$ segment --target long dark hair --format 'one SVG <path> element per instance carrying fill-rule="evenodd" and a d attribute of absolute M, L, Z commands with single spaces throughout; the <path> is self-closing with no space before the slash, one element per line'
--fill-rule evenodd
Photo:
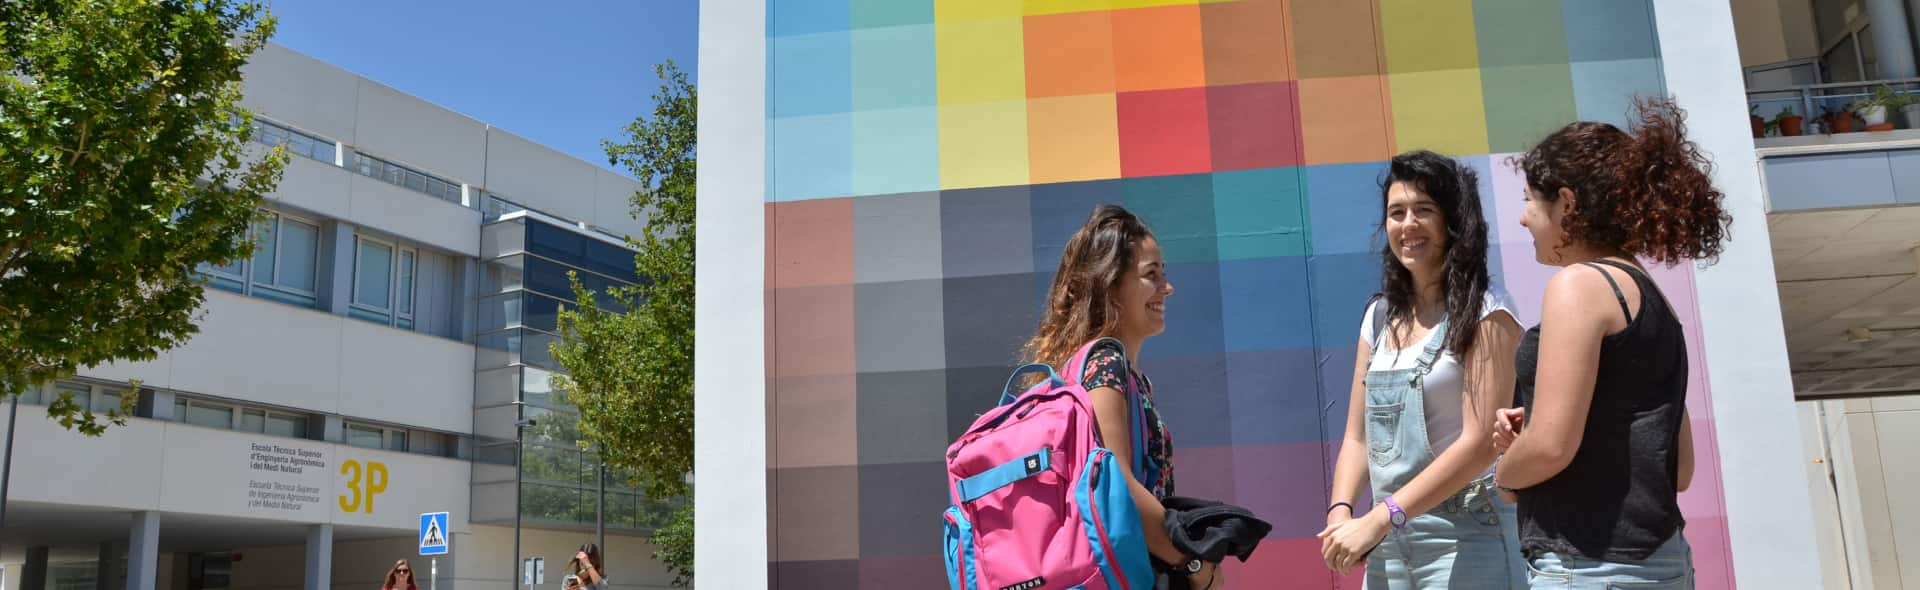
<path fill-rule="evenodd" d="M 385 588 L 391 588 L 395 590 L 407 590 L 408 588 L 415 587 L 416 574 L 413 572 L 408 560 L 404 559 L 400 559 L 391 567 L 385 579 L 383 586 Z M 404 566 L 408 568 L 408 583 L 405 587 L 400 586 L 396 586 L 397 579 L 399 575 L 399 569 Z"/>
<path fill-rule="evenodd" d="M 1560 188 L 1570 188 L 1577 197 L 1573 208 L 1560 222 L 1569 240 L 1632 257 L 1643 257 L 1670 265 L 1686 259 L 1713 261 L 1721 251 L 1723 240 L 1729 235 L 1732 218 L 1720 207 L 1723 196 L 1711 183 L 1712 164 L 1696 145 L 1685 137 L 1684 113 L 1668 99 L 1636 99 L 1633 123 L 1629 132 L 1607 123 L 1581 121 L 1565 126 L 1513 161 L 1526 177 L 1526 181 L 1548 204 L 1558 201 Z"/>
<path fill-rule="evenodd" d="M 1487 226 L 1482 212 L 1476 171 L 1455 160 L 1427 150 L 1416 150 L 1392 157 L 1388 172 L 1381 182 L 1382 221 L 1378 231 L 1384 235 L 1386 203 L 1392 184 L 1404 182 L 1419 188 L 1437 204 L 1444 218 L 1447 232 L 1447 250 L 1444 258 L 1440 286 L 1444 295 L 1445 314 L 1450 320 L 1444 347 L 1458 358 L 1466 359 L 1476 337 L 1490 280 L 1486 265 L 1488 247 Z M 1409 320 L 1413 317 L 1416 288 L 1412 274 L 1388 246 L 1382 246 L 1382 290 L 1389 318 Z"/>
<path fill-rule="evenodd" d="M 601 548 L 597 544 L 589 542 L 582 545 L 578 551 L 586 553 L 591 566 L 600 577 L 606 577 L 606 572 L 603 564 Z M 576 559 L 570 561 L 573 567 L 569 568 L 577 572 L 581 570 Z"/>
<path fill-rule="evenodd" d="M 1113 336 L 1120 322 L 1120 303 L 1114 296 L 1126 270 L 1136 265 L 1132 245 L 1152 237 L 1152 232 L 1139 218 L 1122 207 L 1108 204 L 1096 207 L 1086 223 L 1068 240 L 1049 291 L 1043 316 L 1034 335 L 1022 349 L 1025 362 L 1058 366 L 1063 363 L 1082 345 L 1095 338 Z"/>

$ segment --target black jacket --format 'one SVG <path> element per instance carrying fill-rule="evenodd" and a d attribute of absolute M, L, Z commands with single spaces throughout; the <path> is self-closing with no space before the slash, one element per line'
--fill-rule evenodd
<path fill-rule="evenodd" d="M 1230 555 L 1245 562 L 1272 529 L 1272 525 L 1243 508 L 1214 501 L 1174 496 L 1161 500 L 1166 511 L 1165 524 L 1173 545 L 1184 554 L 1217 565 Z M 1169 590 L 1190 590 L 1182 564 L 1159 564 L 1168 575 L 1165 587 Z"/>

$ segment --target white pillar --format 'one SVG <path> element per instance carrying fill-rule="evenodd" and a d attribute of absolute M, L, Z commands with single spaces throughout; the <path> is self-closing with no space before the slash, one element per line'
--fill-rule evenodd
<path fill-rule="evenodd" d="M 697 514 L 696 559 L 700 587 L 751 590 L 769 588 L 769 540 L 768 503 L 766 383 L 762 359 L 765 345 L 764 268 L 766 165 L 766 24 L 768 3 L 763 0 L 700 0 L 699 87 L 697 253 L 695 391 L 695 509 Z M 753 359 L 743 364 L 727 359 Z"/>
<path fill-rule="evenodd" d="M 328 590 L 331 586 L 330 576 L 332 567 L 333 524 L 317 524 L 308 526 L 305 560 L 304 590 Z"/>
<path fill-rule="evenodd" d="M 128 546 L 126 590 L 155 590 L 158 572 L 158 547 L 160 524 L 160 513 L 152 511 L 133 512 Z"/>
<path fill-rule="evenodd" d="M 1812 500 L 1805 485 L 1783 485 L 1783 474 L 1803 474 L 1799 433 L 1763 196 L 1750 128 L 1738 114 L 1748 110 L 1730 3 L 1692 0 L 1654 0 L 1653 6 L 1666 88 L 1688 115 L 1688 135 L 1714 160 L 1713 182 L 1726 195 L 1722 206 L 1735 220 L 1734 231 L 1717 264 L 1695 272 L 1699 317 L 1718 451 L 1735 586 L 1743 590 L 1821 588 L 1819 553 L 1811 514 Z"/>
<path fill-rule="evenodd" d="M 1916 62 L 1914 42 L 1911 35 L 1906 3 L 1901 0 L 1864 0 L 1871 24 L 1871 32 L 1878 72 L 1878 79 L 1891 79 L 1911 78 L 1916 76 Z M 1890 111 L 1889 116 L 1898 116 Z"/>

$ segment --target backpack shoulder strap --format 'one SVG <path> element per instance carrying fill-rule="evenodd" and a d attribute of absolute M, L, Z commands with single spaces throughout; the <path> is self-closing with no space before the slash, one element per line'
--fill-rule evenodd
<path fill-rule="evenodd" d="M 1068 366 L 1058 368 L 1066 381 L 1077 386 L 1084 381 L 1085 366 L 1094 349 L 1104 344 L 1110 344 L 1118 351 L 1122 374 L 1125 378 L 1123 392 L 1127 400 L 1130 437 L 1132 445 L 1132 465 L 1136 479 L 1145 473 L 1145 458 L 1143 404 L 1139 393 L 1140 389 L 1133 372 L 1128 364 L 1125 345 L 1116 338 L 1103 337 L 1085 344 L 1068 362 Z"/>

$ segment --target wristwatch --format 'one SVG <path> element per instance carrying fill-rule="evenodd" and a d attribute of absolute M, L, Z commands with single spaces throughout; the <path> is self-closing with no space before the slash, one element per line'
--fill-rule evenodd
<path fill-rule="evenodd" d="M 1383 499 L 1383 504 L 1387 507 L 1389 520 L 1393 527 L 1397 529 L 1405 527 L 1408 518 L 1405 512 L 1394 500 L 1390 495 Z"/>
<path fill-rule="evenodd" d="M 1186 574 L 1191 575 L 1196 574 L 1202 570 L 1203 566 L 1203 562 L 1196 557 L 1188 560 L 1183 568 Z"/>

